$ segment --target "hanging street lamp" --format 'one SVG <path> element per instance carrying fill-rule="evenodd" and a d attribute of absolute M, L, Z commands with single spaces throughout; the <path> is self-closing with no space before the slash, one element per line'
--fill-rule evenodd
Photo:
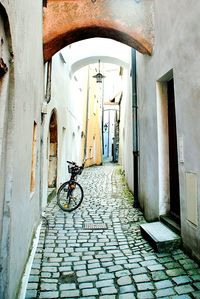
<path fill-rule="evenodd" d="M 102 83 L 102 81 L 105 77 L 105 76 L 101 74 L 100 69 L 100 59 L 99 61 L 99 72 L 94 76 L 92 77 L 95 78 L 96 78 L 96 83 Z"/>

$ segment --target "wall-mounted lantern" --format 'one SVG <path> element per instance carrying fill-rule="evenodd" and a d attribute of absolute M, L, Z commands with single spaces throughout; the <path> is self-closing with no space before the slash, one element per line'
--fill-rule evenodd
<path fill-rule="evenodd" d="M 99 72 L 94 76 L 92 77 L 95 78 L 96 78 L 96 83 L 102 83 L 102 81 L 105 77 L 105 76 L 101 74 L 100 69 L 100 59 L 99 61 Z"/>
<path fill-rule="evenodd" d="M 103 127 L 104 129 L 104 134 L 108 129 L 108 123 L 105 123 Z"/>

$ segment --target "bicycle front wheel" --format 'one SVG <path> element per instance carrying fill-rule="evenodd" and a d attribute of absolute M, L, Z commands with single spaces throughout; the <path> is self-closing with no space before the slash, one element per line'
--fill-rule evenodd
<path fill-rule="evenodd" d="M 83 199 L 83 190 L 81 186 L 78 182 L 71 180 L 72 181 L 68 181 L 62 184 L 58 190 L 57 195 L 57 202 L 60 208 L 64 211 L 70 212 L 78 208 L 80 205 Z"/>

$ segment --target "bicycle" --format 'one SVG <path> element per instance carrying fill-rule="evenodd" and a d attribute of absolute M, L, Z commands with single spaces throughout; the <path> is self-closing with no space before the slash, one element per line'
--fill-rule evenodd
<path fill-rule="evenodd" d="M 84 168 L 84 162 L 81 167 L 79 166 L 74 162 L 67 161 L 68 165 L 68 172 L 72 174 L 69 181 L 63 183 L 59 188 L 57 194 L 57 201 L 58 205 L 63 211 L 70 212 L 78 208 L 80 205 L 83 199 L 84 195 L 83 190 L 80 184 L 76 181 L 77 175 L 81 174 Z"/>

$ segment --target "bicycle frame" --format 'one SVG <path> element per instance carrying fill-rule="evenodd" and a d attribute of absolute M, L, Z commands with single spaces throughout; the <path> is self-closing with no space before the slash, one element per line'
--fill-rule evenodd
<path fill-rule="evenodd" d="M 60 208 L 65 211 L 70 212 L 74 210 L 79 207 L 83 199 L 84 194 L 81 185 L 76 181 L 77 177 L 77 176 L 81 174 L 84 167 L 83 163 L 82 166 L 78 166 L 75 162 L 66 161 L 72 166 L 68 165 L 68 171 L 71 175 L 69 180 L 61 185 L 57 193 L 57 202 Z M 75 189 L 76 190 L 78 191 L 76 193 Z"/>

